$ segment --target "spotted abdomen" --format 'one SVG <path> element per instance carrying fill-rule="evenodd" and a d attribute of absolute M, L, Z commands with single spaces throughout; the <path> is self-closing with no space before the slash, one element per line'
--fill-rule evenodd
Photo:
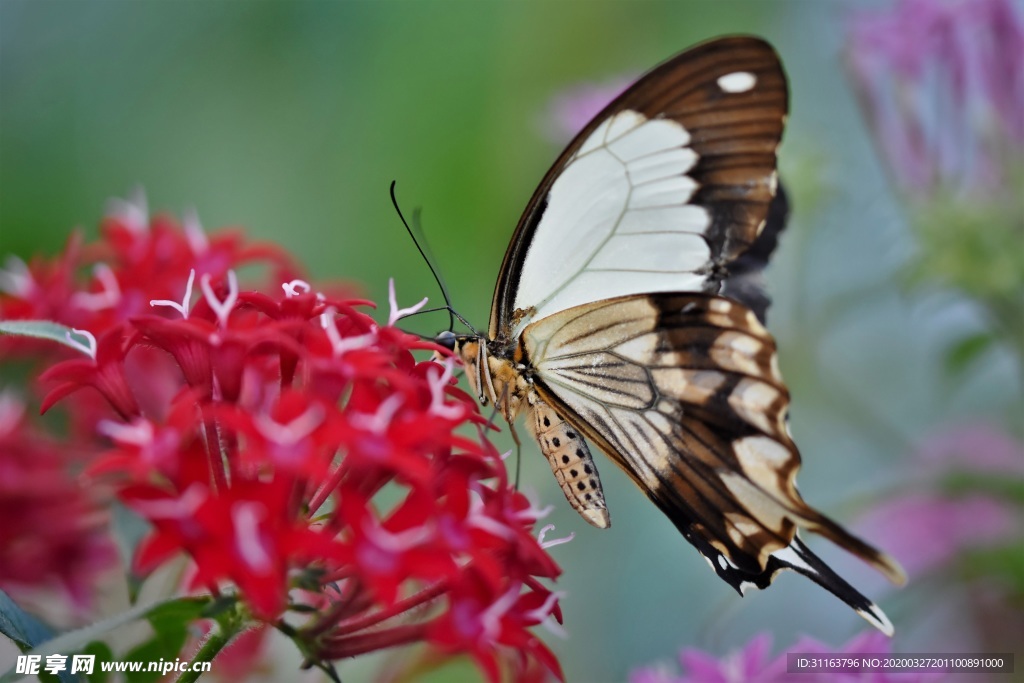
<path fill-rule="evenodd" d="M 533 410 L 528 423 L 569 503 L 588 522 L 598 528 L 610 527 L 610 520 L 598 472 L 586 442 L 581 435 L 535 393 L 531 391 L 527 401 Z"/>

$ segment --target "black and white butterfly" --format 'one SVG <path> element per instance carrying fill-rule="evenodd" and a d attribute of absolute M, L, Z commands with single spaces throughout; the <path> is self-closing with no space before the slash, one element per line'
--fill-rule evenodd
<path fill-rule="evenodd" d="M 762 323 L 768 302 L 758 280 L 788 212 L 777 181 L 776 154 L 787 113 L 787 82 L 772 46 L 755 37 L 727 37 L 701 44 L 657 66 L 613 101 L 576 136 L 543 179 L 518 224 L 498 275 L 487 336 L 444 333 L 437 340 L 459 354 L 481 403 L 493 402 L 510 422 L 523 413 L 570 504 L 592 525 L 604 528 L 611 523 L 588 439 L 620 466 L 705 557 L 717 574 L 741 593 L 753 586 L 764 589 L 781 569 L 792 569 L 823 585 L 887 635 L 894 629 L 884 613 L 813 554 L 797 535 L 799 527 L 815 531 L 868 562 L 897 584 L 905 579 L 900 565 L 805 503 L 794 483 L 801 458 L 787 427 L 789 395 L 778 369 L 775 342 Z"/>

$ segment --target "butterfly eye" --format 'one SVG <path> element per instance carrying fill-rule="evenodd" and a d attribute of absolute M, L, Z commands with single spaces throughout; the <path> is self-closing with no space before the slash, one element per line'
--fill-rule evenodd
<path fill-rule="evenodd" d="M 453 332 L 445 330 L 439 333 L 434 339 L 435 343 L 446 348 L 451 351 L 455 351 L 456 341 L 456 336 Z"/>

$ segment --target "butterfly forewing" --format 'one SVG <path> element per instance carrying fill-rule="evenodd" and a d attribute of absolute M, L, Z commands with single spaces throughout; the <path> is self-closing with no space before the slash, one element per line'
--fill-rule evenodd
<path fill-rule="evenodd" d="M 544 179 L 525 211 L 508 250 L 495 291 L 490 331 L 492 338 L 511 340 L 526 324 L 559 311 L 596 300 L 641 293 L 680 291 L 718 291 L 726 266 L 757 238 L 776 188 L 775 161 L 788 104 L 785 80 L 777 55 L 767 43 L 756 38 L 736 37 L 713 41 L 687 51 L 651 71 L 609 105 L 572 142 Z"/>

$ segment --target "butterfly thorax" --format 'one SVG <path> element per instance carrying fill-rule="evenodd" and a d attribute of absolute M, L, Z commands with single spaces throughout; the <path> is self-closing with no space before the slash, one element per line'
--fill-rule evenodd
<path fill-rule="evenodd" d="M 492 403 L 499 409 L 509 423 L 518 416 L 525 404 L 532 382 L 528 365 L 522 362 L 523 352 L 520 345 L 502 344 L 474 334 L 455 337 L 453 350 L 462 361 L 469 383 L 483 406 Z"/>

